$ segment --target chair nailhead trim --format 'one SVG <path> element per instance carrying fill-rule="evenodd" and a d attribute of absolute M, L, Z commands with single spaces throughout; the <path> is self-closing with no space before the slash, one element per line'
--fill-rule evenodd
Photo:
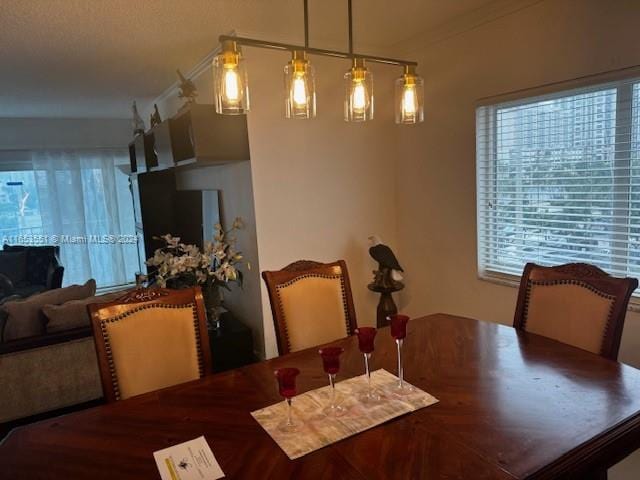
<path fill-rule="evenodd" d="M 116 400 L 120 400 L 121 396 L 114 361 L 106 324 L 110 323 L 114 323 L 143 310 L 154 308 L 171 309 L 181 309 L 191 307 L 193 315 L 194 327 L 196 338 L 196 346 L 199 372 L 199 376 L 202 377 L 204 373 L 204 369 L 203 354 L 201 348 L 200 336 L 198 318 L 196 304 L 192 303 L 176 305 L 164 304 L 154 304 L 140 305 L 117 316 L 101 320 L 100 324 L 102 336 L 104 340 L 106 353 L 113 387 Z"/>
<path fill-rule="evenodd" d="M 276 286 L 276 291 L 278 299 L 278 305 L 282 318 L 285 318 L 284 327 L 285 339 L 288 349 L 291 350 L 291 346 L 290 342 L 288 329 L 284 312 L 282 309 L 282 303 L 280 295 L 280 290 L 292 285 L 303 279 L 308 278 L 340 279 L 341 292 L 343 307 L 345 314 L 346 331 L 348 335 L 352 334 L 350 326 L 349 310 L 348 308 L 344 278 L 342 274 L 331 275 L 314 273 L 307 273 L 299 276 L 286 282 Z"/>

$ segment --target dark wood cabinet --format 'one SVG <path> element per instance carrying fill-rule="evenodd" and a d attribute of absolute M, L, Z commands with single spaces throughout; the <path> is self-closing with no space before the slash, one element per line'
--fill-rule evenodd
<path fill-rule="evenodd" d="M 141 135 L 137 135 L 129 145 L 130 164 L 132 173 L 143 173 L 155 168 L 158 166 L 158 160 L 155 151 L 155 142 L 153 133 L 149 132 Z"/>
<path fill-rule="evenodd" d="M 250 159 L 247 123 L 246 115 L 229 116 L 217 114 L 213 105 L 194 104 L 175 116 L 162 122 L 144 134 L 138 136 L 128 145 L 132 173 L 142 173 L 167 169 L 177 166 L 222 164 Z"/>
<path fill-rule="evenodd" d="M 131 173 L 131 186 L 135 213 L 136 231 L 139 238 L 138 248 L 141 272 L 147 273 L 145 261 L 153 255 L 156 249 L 163 246 L 163 242 L 156 237 L 169 233 L 180 237 L 182 242 L 202 246 L 206 227 L 206 237 L 210 237 L 213 231 L 213 223 L 219 222 L 217 192 L 196 190 L 177 190 L 176 185 L 176 173 L 180 168 L 204 166 L 250 160 L 246 115 L 230 116 L 217 114 L 213 105 L 194 104 L 156 126 L 144 134 L 136 136 L 129 146 Z"/>
<path fill-rule="evenodd" d="M 174 167 L 175 165 L 173 157 L 171 141 L 170 124 L 171 120 L 166 120 L 153 128 L 150 133 L 153 137 L 153 147 L 156 165 L 149 169 L 152 171 L 168 169 Z"/>
<path fill-rule="evenodd" d="M 213 105 L 202 105 L 196 104 L 172 118 L 170 124 L 173 159 L 177 166 L 199 164 L 215 164 L 246 160 L 250 159 L 249 145 L 246 115 L 218 115 Z"/>
<path fill-rule="evenodd" d="M 140 270 L 146 272 L 144 261 L 154 255 L 155 250 L 165 245 L 159 237 L 168 233 L 180 237 L 182 242 L 202 246 L 203 240 L 203 191 L 191 190 L 176 190 L 175 169 L 169 169 L 133 175 L 131 181 L 136 227 L 139 239 Z"/>
<path fill-rule="evenodd" d="M 249 328 L 234 317 L 230 312 L 222 313 L 220 320 L 221 326 L 220 330 L 212 330 L 208 331 L 211 350 L 213 371 L 220 372 L 244 366 L 256 362 L 256 360 L 253 350 L 252 332 Z"/>
<path fill-rule="evenodd" d="M 135 146 L 134 142 L 130 142 L 128 146 L 129 155 L 130 163 L 130 172 L 132 173 L 136 173 L 137 171 L 137 162 L 136 155 Z"/>

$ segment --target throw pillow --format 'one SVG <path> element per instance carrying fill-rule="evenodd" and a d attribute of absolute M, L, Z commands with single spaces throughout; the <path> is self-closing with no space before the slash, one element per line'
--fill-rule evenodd
<path fill-rule="evenodd" d="M 42 307 L 48 304 L 58 305 L 68 301 L 86 298 L 95 295 L 96 285 L 95 280 L 91 279 L 83 285 L 74 285 L 37 294 L 22 300 L 12 301 L 3 304 L 1 308 L 8 314 L 6 321 L 3 340 L 7 341 L 32 336 L 45 334 L 46 318 L 42 312 Z"/>
<path fill-rule="evenodd" d="M 118 291 L 102 295 L 94 296 L 79 300 L 70 301 L 60 305 L 46 305 L 41 309 L 48 320 L 46 327 L 47 333 L 51 333 L 69 330 L 70 329 L 90 326 L 91 322 L 88 310 L 88 305 L 91 304 L 112 302 L 123 295 L 127 291 Z"/>
<path fill-rule="evenodd" d="M 15 286 L 22 286 L 26 280 L 27 268 L 27 251 L 5 252 L 4 251 L 0 253 L 0 273 L 8 277 Z"/>

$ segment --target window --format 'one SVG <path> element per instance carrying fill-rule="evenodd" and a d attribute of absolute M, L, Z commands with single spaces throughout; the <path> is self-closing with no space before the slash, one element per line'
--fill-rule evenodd
<path fill-rule="evenodd" d="M 481 277 L 490 278 L 520 275 L 526 261 L 546 265 L 576 262 L 591 263 L 614 275 L 640 277 L 640 80 L 613 83 L 477 108 L 477 145 L 478 264 Z"/>
<path fill-rule="evenodd" d="M 27 170 L 25 171 L 0 171 L 0 238 L 5 239 L 25 234 L 42 234 L 42 220 L 40 215 L 34 171 Z"/>
<path fill-rule="evenodd" d="M 30 245 L 59 245 L 61 261 L 65 268 L 62 285 L 81 284 L 94 277 L 98 287 L 105 288 L 132 283 L 139 268 L 139 262 L 132 201 L 128 177 L 118 166 L 128 164 L 128 158 L 119 151 L 106 151 L 92 152 L 31 152 L 28 161 L 15 162 L 12 170 L 0 169 L 0 239 L 2 243 Z"/>

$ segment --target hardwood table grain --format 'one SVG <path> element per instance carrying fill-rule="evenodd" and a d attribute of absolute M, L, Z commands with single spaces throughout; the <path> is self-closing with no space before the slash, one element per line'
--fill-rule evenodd
<path fill-rule="evenodd" d="M 640 446 L 640 370 L 531 334 L 517 332 L 510 327 L 442 314 L 411 320 L 405 345 L 406 379 L 440 399 L 439 403 L 344 440 L 291 462 L 249 413 L 278 401 L 272 370 L 282 366 L 298 366 L 300 392 L 326 385 L 326 380 L 315 348 L 137 397 L 15 429 L 0 447 L 0 477 L 16 479 L 159 479 L 152 452 L 204 434 L 228 478 L 289 478 L 338 479 L 342 478 L 457 479 L 584 478 L 617 461 Z M 355 337 L 333 342 L 346 348 L 339 379 L 363 374 L 363 363 Z M 395 346 L 386 328 L 377 336 L 373 367 L 395 372 Z"/>

